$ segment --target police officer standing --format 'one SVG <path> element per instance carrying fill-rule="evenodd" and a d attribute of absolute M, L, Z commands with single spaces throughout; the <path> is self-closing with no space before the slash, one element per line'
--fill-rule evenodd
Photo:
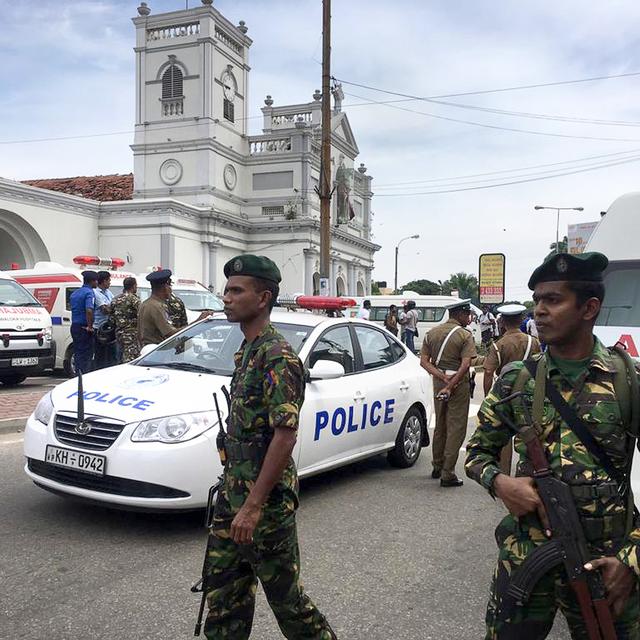
<path fill-rule="evenodd" d="M 518 637 L 536 640 L 548 637 L 558 607 L 566 618 L 573 638 L 589 638 L 576 596 L 561 565 L 553 568 L 536 584 L 527 602 L 512 609 L 502 607 L 510 577 L 534 550 L 554 536 L 532 475 L 539 462 L 530 458 L 521 436 L 515 436 L 515 447 L 520 456 L 516 478 L 501 473 L 497 462 L 502 448 L 512 436 L 507 420 L 519 429 L 529 425 L 519 399 L 507 397 L 522 391 L 527 406 L 532 407 L 532 422 L 543 449 L 544 462 L 554 476 L 568 485 L 592 559 L 584 569 L 601 572 L 608 604 L 615 620 L 617 639 L 640 639 L 640 602 L 637 589 L 640 572 L 640 532 L 628 486 L 629 463 L 635 447 L 626 430 L 633 432 L 633 421 L 627 421 L 631 393 L 625 359 L 613 350 L 605 348 L 592 332 L 604 298 L 602 274 L 609 261 L 601 253 L 585 253 L 580 255 L 554 254 L 533 272 L 528 284 L 534 292 L 535 317 L 541 339 L 548 345 L 548 350 L 527 361 L 508 364 L 480 407 L 478 428 L 467 445 L 466 473 L 496 497 L 501 499 L 509 512 L 495 531 L 499 554 L 486 615 L 487 639 Z"/>
<path fill-rule="evenodd" d="M 261 581 L 267 598 L 284 636 L 291 640 L 330 640 L 336 637 L 325 618 L 304 591 L 299 579 L 300 560 L 295 519 L 298 502 L 297 472 L 291 454 L 296 440 L 299 414 L 304 398 L 305 378 L 302 364 L 292 348 L 270 323 L 270 314 L 279 293 L 280 271 L 271 260 L 263 256 L 243 255 L 230 260 L 224 267 L 224 274 L 228 278 L 223 299 L 228 322 L 239 323 L 245 339 L 235 357 L 235 369 L 231 382 L 231 400 L 225 449 L 227 457 L 222 486 L 218 494 L 208 546 L 205 582 L 209 611 L 205 624 L 205 635 L 210 640 L 247 640 L 252 628 L 257 580 Z"/>
<path fill-rule="evenodd" d="M 471 333 L 465 328 L 469 324 L 471 310 L 469 300 L 462 300 L 448 306 L 449 314 L 448 321 L 430 330 L 424 339 L 421 354 L 421 366 L 432 375 L 436 421 L 432 447 L 433 457 L 433 465 L 432 478 L 440 480 L 441 487 L 457 487 L 463 485 L 463 481 L 457 477 L 455 470 L 460 448 L 463 444 L 467 429 L 470 400 L 469 370 L 472 359 L 477 357 L 476 347 Z"/>
<path fill-rule="evenodd" d="M 110 290 L 111 278 L 111 274 L 107 271 L 99 271 L 97 274 L 97 286 L 94 290 L 95 302 L 94 327 L 95 347 L 95 369 L 99 369 L 111 366 L 115 363 L 115 344 L 113 340 L 113 333 L 107 338 L 102 338 L 100 329 L 109 321 L 111 309 L 111 303 L 114 296 Z"/>
<path fill-rule="evenodd" d="M 138 334 L 138 315 L 140 300 L 137 294 L 137 282 L 135 277 L 126 277 L 123 282 L 123 292 L 114 298 L 111 304 L 111 316 L 114 321 L 116 332 L 116 338 L 121 362 L 126 363 L 138 357 L 140 350 L 140 344 Z"/>
<path fill-rule="evenodd" d="M 151 296 L 140 304 L 138 315 L 138 336 L 141 348 L 148 344 L 158 344 L 178 331 L 169 321 L 167 302 L 171 294 L 171 280 L 172 272 L 167 268 L 150 273 L 145 278 L 151 283 Z"/>
<path fill-rule="evenodd" d="M 94 291 L 97 286 L 98 273 L 91 270 L 82 271 L 83 281 L 83 286 L 72 293 L 70 297 L 71 315 L 72 313 L 71 334 L 73 342 L 75 368 L 77 372 L 86 373 L 91 370 L 94 347 L 94 339 L 93 330 L 95 303 Z"/>

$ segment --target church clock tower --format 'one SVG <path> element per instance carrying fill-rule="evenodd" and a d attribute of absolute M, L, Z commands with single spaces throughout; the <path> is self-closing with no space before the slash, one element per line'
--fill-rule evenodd
<path fill-rule="evenodd" d="M 216 199 L 216 185 L 224 184 L 227 193 L 234 191 L 238 178 L 240 157 L 247 154 L 247 114 L 248 52 L 252 42 L 242 21 L 236 27 L 212 6 L 212 0 L 201 0 L 202 6 L 153 16 L 145 1 L 138 8 L 139 16 L 133 19 L 136 30 L 136 116 L 134 145 L 134 198 L 172 197 L 193 204 L 212 207 Z"/>

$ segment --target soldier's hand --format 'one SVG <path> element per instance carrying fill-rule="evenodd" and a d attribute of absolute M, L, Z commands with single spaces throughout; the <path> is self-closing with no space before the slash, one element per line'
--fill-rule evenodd
<path fill-rule="evenodd" d="M 253 534 L 259 520 L 261 513 L 260 507 L 256 507 L 245 503 L 241 508 L 234 518 L 232 522 L 230 531 L 231 537 L 236 544 L 250 544 L 253 540 Z"/>
<path fill-rule="evenodd" d="M 197 321 L 203 320 L 204 319 L 212 315 L 213 313 L 213 311 L 209 310 L 205 310 L 201 312 L 197 319 Z"/>
<path fill-rule="evenodd" d="M 585 564 L 585 568 L 590 571 L 601 570 L 604 583 L 607 594 L 607 601 L 612 611 L 614 618 L 619 617 L 622 613 L 635 584 L 636 578 L 632 570 L 618 559 L 614 557 L 606 557 L 593 560 Z"/>
<path fill-rule="evenodd" d="M 497 497 L 501 499 L 511 514 L 518 517 L 537 512 L 545 532 L 549 538 L 552 534 L 548 517 L 541 499 L 537 491 L 534 480 L 529 477 L 512 477 L 506 474 L 500 473 L 495 478 L 493 486 L 494 492 Z"/>

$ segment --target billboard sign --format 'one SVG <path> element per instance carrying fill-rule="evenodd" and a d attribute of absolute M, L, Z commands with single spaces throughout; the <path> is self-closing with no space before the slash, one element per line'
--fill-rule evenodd
<path fill-rule="evenodd" d="M 578 254 L 583 253 L 586 246 L 597 225 L 600 224 L 597 222 L 588 222 L 568 225 L 568 254 Z"/>
<path fill-rule="evenodd" d="M 505 255 L 501 253 L 480 254 L 479 265 L 479 300 L 481 304 L 500 304 L 504 302 L 505 298 Z"/>

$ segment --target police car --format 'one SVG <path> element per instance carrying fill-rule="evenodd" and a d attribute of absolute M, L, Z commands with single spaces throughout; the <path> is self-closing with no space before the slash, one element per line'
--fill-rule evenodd
<path fill-rule="evenodd" d="M 24 442 L 25 472 L 39 486 L 54 492 L 128 508 L 164 510 L 194 509 L 206 505 L 208 488 L 222 471 L 215 443 L 219 422 L 214 400 L 215 392 L 224 420 L 228 411 L 221 388 L 229 385 L 234 366 L 233 356 L 244 339 L 238 325 L 229 323 L 220 313 L 184 328 L 158 346 L 145 347 L 142 357 L 130 363 L 86 374 L 80 390 L 77 378 L 60 384 L 41 400 L 26 424 Z M 331 318 L 313 313 L 275 309 L 271 321 L 297 351 L 308 372 L 305 401 L 301 412 L 298 439 L 293 455 L 302 478 L 384 452 L 392 465 L 407 468 L 417 461 L 422 447 L 429 444 L 427 427 L 432 411 L 430 378 L 404 346 L 387 331 L 370 322 L 349 318 Z M 78 420 L 78 411 L 84 412 L 84 420 Z"/>

